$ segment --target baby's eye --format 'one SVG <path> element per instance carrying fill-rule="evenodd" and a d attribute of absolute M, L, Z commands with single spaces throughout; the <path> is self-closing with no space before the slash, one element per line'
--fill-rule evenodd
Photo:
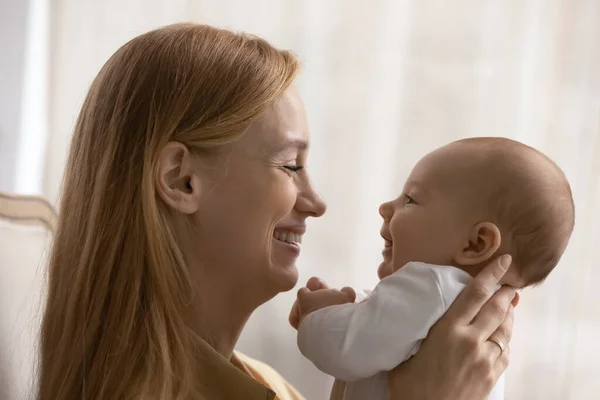
<path fill-rule="evenodd" d="M 415 200 L 410 196 L 406 194 L 404 194 L 405 201 L 404 202 L 405 205 L 416 204 Z"/>

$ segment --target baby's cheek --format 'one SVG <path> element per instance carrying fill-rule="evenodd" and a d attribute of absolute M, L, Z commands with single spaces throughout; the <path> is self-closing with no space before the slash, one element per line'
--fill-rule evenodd
<path fill-rule="evenodd" d="M 439 250 L 431 239 L 423 235 L 416 234 L 405 237 L 407 238 L 400 243 L 394 242 L 394 249 L 393 272 L 394 272 L 400 269 L 409 262 L 430 262 L 432 258 L 437 258 L 436 254 Z"/>

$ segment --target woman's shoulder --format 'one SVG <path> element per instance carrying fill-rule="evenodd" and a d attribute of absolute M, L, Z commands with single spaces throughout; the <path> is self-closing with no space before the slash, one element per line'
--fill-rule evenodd
<path fill-rule="evenodd" d="M 240 352 L 236 351 L 235 356 L 246 368 L 253 378 L 274 391 L 277 395 L 276 399 L 283 400 L 306 400 L 303 396 L 286 380 L 273 368 L 267 364 L 258 360 L 252 358 Z"/>

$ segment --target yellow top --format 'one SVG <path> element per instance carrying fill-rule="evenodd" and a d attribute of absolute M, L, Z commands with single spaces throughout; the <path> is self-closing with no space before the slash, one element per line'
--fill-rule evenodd
<path fill-rule="evenodd" d="M 231 360 L 228 360 L 210 346 L 204 342 L 201 351 L 206 366 L 204 374 L 199 378 L 203 394 L 207 400 L 306 400 L 299 392 L 271 367 L 238 352 L 233 353 Z"/>
<path fill-rule="evenodd" d="M 269 394 L 268 399 L 281 400 L 305 400 L 303 396 L 288 382 L 270 366 L 266 364 L 240 353 L 235 353 L 231 361 L 233 365 L 243 370 L 265 387 L 271 389 L 274 393 Z"/>

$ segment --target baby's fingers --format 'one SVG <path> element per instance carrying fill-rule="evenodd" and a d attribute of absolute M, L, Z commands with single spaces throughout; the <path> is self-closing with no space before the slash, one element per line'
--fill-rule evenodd
<path fill-rule="evenodd" d="M 312 277 L 307 281 L 306 286 L 310 291 L 314 291 L 322 289 L 329 289 L 329 286 L 321 279 L 317 277 Z"/>
<path fill-rule="evenodd" d="M 289 318 L 289 322 L 291 326 L 295 329 L 299 329 L 298 328 L 300 317 L 298 302 L 298 300 L 296 300 L 293 305 L 290 311 Z"/>
<path fill-rule="evenodd" d="M 356 298 L 356 294 L 353 288 L 349 287 L 344 287 L 339 291 L 344 294 L 348 297 L 349 302 L 355 302 Z"/>

